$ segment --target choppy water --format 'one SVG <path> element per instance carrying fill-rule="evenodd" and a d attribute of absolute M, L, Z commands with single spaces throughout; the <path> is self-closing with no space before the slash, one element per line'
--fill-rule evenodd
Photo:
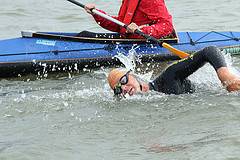
<path fill-rule="evenodd" d="M 97 159 L 116 160 L 163 159 L 169 160 L 176 159 L 209 159 L 226 160 L 240 159 L 240 108 L 239 93 L 227 93 L 220 85 L 213 70 L 209 65 L 190 78 L 200 86 L 195 94 L 187 95 L 167 95 L 155 93 L 150 93 L 146 95 L 141 95 L 119 102 L 114 101 L 106 82 L 106 74 L 108 69 L 82 73 L 71 76 L 67 75 L 40 80 L 28 80 L 22 81 L 17 79 L 1 80 L 0 87 L 0 159 L 57 159 L 77 159 L 90 160 Z M 83 30 L 102 31 L 89 16 L 79 8 L 63 0 L 43 0 L 39 1 L 33 0 L 18 0 L 12 1 L 0 0 L 0 39 L 19 36 L 19 31 L 24 30 L 51 31 L 79 31 Z M 202 1 L 184 0 L 166 1 L 169 9 L 173 15 L 176 28 L 180 31 L 191 31 L 228 30 L 239 31 L 240 25 L 238 21 L 240 16 L 240 7 L 239 2 L 235 0 Z M 95 1 L 99 8 L 103 9 L 113 14 L 117 12 L 120 1 Z M 234 57 L 232 62 L 235 69 L 240 70 L 240 57 Z M 91 1 L 82 0 L 83 4 Z"/>

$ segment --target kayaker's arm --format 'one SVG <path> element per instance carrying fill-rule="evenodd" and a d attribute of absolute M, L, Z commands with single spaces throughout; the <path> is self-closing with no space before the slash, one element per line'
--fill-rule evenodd
<path fill-rule="evenodd" d="M 161 20 L 161 22 L 159 21 L 158 23 L 148 26 L 146 26 L 142 28 L 141 29 L 143 33 L 148 34 L 154 37 L 159 38 L 166 36 L 172 33 L 173 31 L 173 25 L 172 27 L 171 23 L 167 22 L 163 22 Z M 162 29 L 163 27 L 164 29 L 164 30 Z"/>
<path fill-rule="evenodd" d="M 97 23 L 98 24 L 102 27 L 108 30 L 115 32 L 119 32 L 120 30 L 120 26 L 115 23 L 114 23 L 111 21 L 107 20 L 107 19 L 102 17 L 97 14 L 95 14 L 91 11 L 94 9 L 100 12 L 107 15 L 107 13 L 101 10 L 97 9 L 96 9 L 95 4 L 89 3 L 91 4 L 86 4 L 84 7 L 84 8 L 87 12 L 87 13 L 91 14 Z M 110 16 L 113 18 L 118 20 L 118 17 L 114 16 Z"/>
<path fill-rule="evenodd" d="M 163 13 L 168 13 L 167 9 L 165 6 L 164 2 L 161 2 L 161 3 L 157 0 L 150 0 L 152 1 L 144 0 L 147 1 L 147 2 L 145 6 L 141 8 L 142 13 L 144 14 L 151 23 L 146 25 L 141 28 L 141 31 L 144 33 L 152 36 L 159 39 L 160 38 L 164 37 L 172 33 L 174 29 L 173 27 L 172 20 L 172 16 L 169 14 L 165 14 Z"/>
<path fill-rule="evenodd" d="M 119 32 L 120 30 L 120 26 L 115 23 L 112 22 L 96 14 L 93 14 L 93 17 L 98 24 L 102 27 L 110 31 L 115 32 Z M 98 11 L 107 15 L 106 12 L 97 9 Z M 117 20 L 118 20 L 118 17 L 114 16 L 110 16 L 113 18 Z"/>

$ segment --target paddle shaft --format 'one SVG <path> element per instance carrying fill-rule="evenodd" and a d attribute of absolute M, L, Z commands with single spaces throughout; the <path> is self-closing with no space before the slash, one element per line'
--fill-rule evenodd
<path fill-rule="evenodd" d="M 143 37 L 148 40 L 161 44 L 163 47 L 168 49 L 169 50 L 173 53 L 177 55 L 181 58 L 185 58 L 189 56 L 190 55 L 186 53 L 177 49 L 166 43 L 151 36 L 144 33 L 138 29 L 133 32 Z M 95 9 L 92 9 L 91 12 L 106 19 L 119 25 L 120 26 L 125 28 L 126 29 L 129 27 L 125 24 L 99 11 Z M 84 7 L 86 6 L 81 3 L 74 0 L 66 0 L 68 1 L 83 8 L 86 8 Z"/>
<path fill-rule="evenodd" d="M 107 15 L 103 13 L 98 11 L 99 10 L 93 9 L 92 8 L 91 12 L 100 16 L 104 18 L 117 24 L 120 26 L 125 27 L 123 28 L 128 28 L 126 27 L 128 26 L 123 23 Z M 68 1 L 79 6 L 83 8 L 85 8 L 85 5 L 81 3 L 74 0 L 66 0 Z"/>

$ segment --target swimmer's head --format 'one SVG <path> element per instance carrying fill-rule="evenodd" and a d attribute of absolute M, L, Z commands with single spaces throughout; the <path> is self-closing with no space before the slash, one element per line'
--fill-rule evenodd
<path fill-rule="evenodd" d="M 109 73 L 108 78 L 108 82 L 111 88 L 114 92 L 114 95 L 117 96 L 123 96 L 123 97 L 127 94 L 129 94 L 131 96 L 135 94 L 137 92 L 142 90 L 141 87 L 142 87 L 140 83 L 134 75 L 129 71 L 121 69 L 114 69 Z"/>

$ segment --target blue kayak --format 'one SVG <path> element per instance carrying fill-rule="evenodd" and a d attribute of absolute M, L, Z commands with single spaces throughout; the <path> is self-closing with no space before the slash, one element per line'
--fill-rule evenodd
<path fill-rule="evenodd" d="M 130 49 L 134 48 L 138 57 L 141 57 L 142 62 L 158 62 L 164 60 L 176 59 L 178 58 L 169 51 L 158 44 L 147 41 L 143 39 L 121 39 L 115 34 L 95 33 L 87 32 L 92 36 L 79 36 L 79 33 L 66 33 L 44 32 L 22 32 L 22 37 L 18 38 L 4 40 L 0 40 L 0 77 L 17 76 L 30 73 L 38 73 L 42 71 L 66 71 L 79 70 L 85 68 L 98 68 L 102 66 L 110 66 L 119 65 L 120 63 L 114 56 L 120 53 L 127 55 Z M 239 53 L 240 49 L 240 32 L 217 32 L 214 31 L 210 32 L 178 32 L 176 38 L 167 38 L 163 41 L 178 49 L 190 53 L 192 53 L 207 46 L 214 45 L 233 54 Z"/>

